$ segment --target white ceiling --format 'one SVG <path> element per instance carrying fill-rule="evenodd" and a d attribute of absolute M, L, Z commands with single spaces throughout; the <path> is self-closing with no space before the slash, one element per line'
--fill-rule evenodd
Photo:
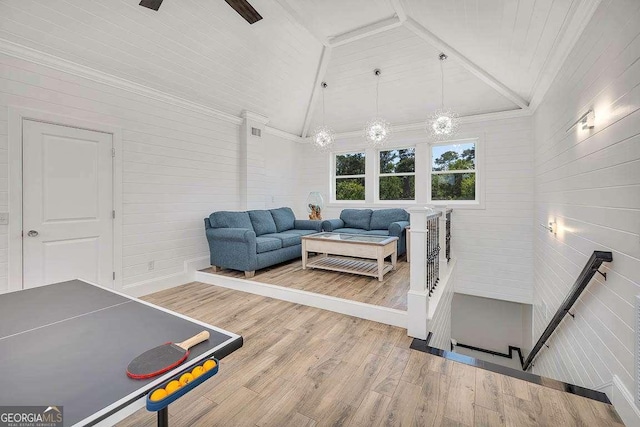
<path fill-rule="evenodd" d="M 244 108 L 270 117 L 272 126 L 293 133 L 300 133 L 312 89 L 322 47 L 314 37 L 286 16 L 274 0 L 251 0 L 264 19 L 251 26 L 222 0 L 165 0 L 158 12 L 138 6 L 139 0 L 1 0 L 0 5 L 0 37 L 38 50 L 238 116 Z"/>
<path fill-rule="evenodd" d="M 373 72 L 375 68 L 381 68 L 380 85 L 380 115 L 392 123 L 413 123 L 425 120 L 430 112 L 441 107 L 441 78 L 439 52 L 406 28 L 398 27 L 333 49 L 325 79 L 329 87 L 324 89 L 325 101 L 325 123 L 338 132 L 350 131 L 364 126 L 365 122 L 375 116 L 375 100 L 376 78 Z M 460 115 L 471 115 L 519 108 L 472 74 L 455 61 L 447 60 L 443 65 L 445 80 L 445 106 L 454 109 Z M 322 96 L 318 96 L 311 129 L 322 123 Z"/>
<path fill-rule="evenodd" d="M 165 0 L 158 12 L 138 6 L 139 0 L 0 0 L 0 37 L 7 40 L 237 116 L 245 109 L 268 116 L 272 127 L 301 135 L 314 90 L 323 79 L 329 84 L 326 94 L 326 123 L 338 131 L 358 130 L 375 112 L 375 87 L 374 68 L 381 68 L 380 89 L 380 115 L 394 123 L 422 122 L 440 103 L 440 72 L 437 49 L 403 25 L 332 48 L 326 69 L 320 66 L 323 44 L 330 45 L 333 37 L 365 31 L 371 24 L 389 22 L 395 15 L 398 3 L 407 15 L 461 55 L 445 62 L 445 104 L 463 116 L 519 109 L 501 86 L 530 102 L 542 78 L 554 73 L 550 59 L 561 41 L 577 37 L 566 29 L 578 9 L 590 0 L 250 0 L 264 19 L 250 26 L 222 0 Z M 321 98 L 316 95 L 309 124 L 313 127 L 321 122 Z"/>

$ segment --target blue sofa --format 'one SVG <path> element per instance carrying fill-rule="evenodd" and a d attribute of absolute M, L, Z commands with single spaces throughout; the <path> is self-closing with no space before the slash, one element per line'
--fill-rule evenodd
<path fill-rule="evenodd" d="M 369 235 L 392 236 L 398 237 L 398 255 L 403 255 L 406 251 L 406 228 L 409 224 L 409 214 L 403 209 L 382 209 L 378 210 L 364 209 L 343 209 L 339 219 L 326 220 L 322 222 L 323 231 L 332 232 Z"/>
<path fill-rule="evenodd" d="M 244 271 L 247 278 L 253 277 L 256 270 L 301 257 L 301 236 L 317 233 L 321 231 L 321 221 L 296 220 L 293 212 L 289 207 L 268 210 L 254 210 L 242 212 L 221 211 L 212 213 L 209 217 L 204 219 L 206 234 L 210 249 L 210 262 L 215 271 L 217 267 Z"/>

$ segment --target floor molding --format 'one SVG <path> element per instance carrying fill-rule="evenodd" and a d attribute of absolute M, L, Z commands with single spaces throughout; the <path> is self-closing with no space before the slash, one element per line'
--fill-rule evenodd
<path fill-rule="evenodd" d="M 640 410 L 636 405 L 634 401 L 633 395 L 621 381 L 618 376 L 614 375 L 611 384 L 610 392 L 611 402 L 615 408 L 618 414 L 627 426 L 640 426 Z"/>
<path fill-rule="evenodd" d="M 612 404 L 606 394 L 600 391 L 593 390 L 575 385 L 566 383 L 549 378 L 510 368 L 457 353 L 443 350 L 428 345 L 431 338 L 431 332 L 426 340 L 413 339 L 410 348 L 419 351 L 438 356 L 456 362 L 487 370 L 536 384 L 594 400 L 608 404 Z"/>
<path fill-rule="evenodd" d="M 131 296 L 138 297 L 192 282 L 195 280 L 195 273 L 199 270 L 208 267 L 210 263 L 209 256 L 205 256 L 184 261 L 184 267 L 182 271 L 172 274 L 135 283 L 123 286 L 121 290 L 124 293 Z"/>
<path fill-rule="evenodd" d="M 360 318 L 407 329 L 407 312 L 399 310 L 335 297 L 301 290 L 263 283 L 255 281 L 219 275 L 196 270 L 194 280 L 199 282 L 277 299 L 331 311 Z"/>

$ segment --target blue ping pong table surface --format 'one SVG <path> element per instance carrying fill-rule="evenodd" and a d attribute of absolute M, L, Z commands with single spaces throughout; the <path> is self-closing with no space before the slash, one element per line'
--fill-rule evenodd
<path fill-rule="evenodd" d="M 244 339 L 240 336 L 154 305 L 80 280 L 74 280 L 0 295 L 0 405 L 63 406 L 64 426 L 108 424 L 122 414 L 142 407 L 146 394 L 156 386 L 178 372 L 212 356 L 221 359 L 241 347 Z M 166 342 L 179 342 L 204 330 L 210 331 L 210 339 L 192 348 L 187 361 L 165 374 L 148 380 L 134 380 L 126 376 L 126 368 L 130 361 L 142 352 Z"/>

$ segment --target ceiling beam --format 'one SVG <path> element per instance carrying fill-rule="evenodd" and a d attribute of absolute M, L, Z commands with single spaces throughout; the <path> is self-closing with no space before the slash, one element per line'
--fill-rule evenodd
<path fill-rule="evenodd" d="M 332 47 L 328 46 L 324 46 L 322 52 L 311 95 L 304 121 L 303 128 L 301 135 L 302 138 L 306 138 L 308 135 L 315 108 L 317 97 L 321 89 L 321 84 L 325 77 L 330 59 Z"/>
<path fill-rule="evenodd" d="M 407 17 L 407 14 L 400 0 L 391 0 L 391 4 L 396 14 L 396 15 L 400 20 L 402 22 L 406 21 Z"/>
<path fill-rule="evenodd" d="M 329 45 L 332 47 L 340 46 L 376 34 L 401 26 L 403 23 L 399 17 L 395 16 L 374 23 L 336 36 L 329 39 Z"/>
<path fill-rule="evenodd" d="M 511 110 L 465 116 L 459 118 L 460 124 L 468 124 L 499 120 L 503 120 L 522 117 L 529 117 L 533 112 L 529 109 L 515 109 Z M 425 132 L 426 124 L 424 120 L 419 122 L 400 124 L 393 124 L 393 130 L 394 134 L 397 134 L 405 132 L 420 131 Z M 353 131 L 337 132 L 335 135 L 336 139 L 345 139 L 362 137 L 362 129 Z M 311 142 L 309 138 L 301 138 L 298 142 L 305 143 L 309 143 Z"/>
<path fill-rule="evenodd" d="M 410 17 L 409 16 L 403 24 L 418 36 L 437 49 L 447 54 L 450 58 L 456 60 L 466 69 L 505 97 L 510 100 L 523 109 L 528 109 L 529 103 L 524 99 L 512 90 L 499 81 L 455 49 Z"/>

